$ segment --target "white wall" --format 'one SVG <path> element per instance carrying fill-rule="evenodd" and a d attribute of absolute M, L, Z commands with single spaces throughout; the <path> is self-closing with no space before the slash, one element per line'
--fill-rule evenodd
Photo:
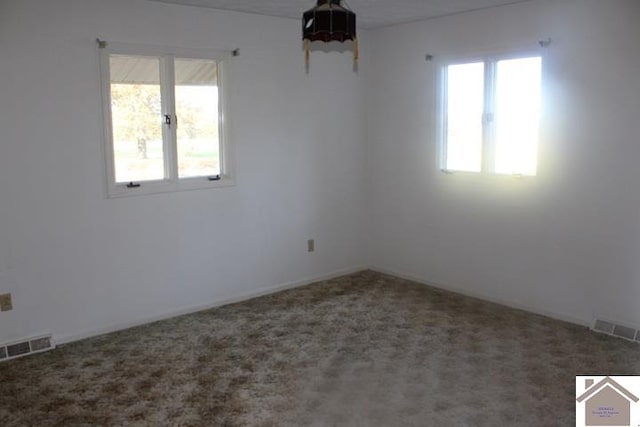
<path fill-rule="evenodd" d="M 312 53 L 311 74 L 305 74 L 297 21 L 131 0 L 14 0 L 0 3 L 0 292 L 13 292 L 15 310 L 0 314 L 0 342 L 48 331 L 65 340 L 262 290 L 368 264 L 442 286 L 583 323 L 595 316 L 640 326 L 639 172 L 640 99 L 639 2 L 630 0 L 542 0 L 381 29 L 363 35 L 364 58 L 358 74 L 352 72 L 350 53 Z M 237 186 L 230 188 L 106 200 L 101 139 L 102 132 L 96 37 L 113 41 L 205 48 L 240 48 L 241 56 L 233 60 L 229 82 L 232 139 L 236 150 Z M 424 62 L 424 54 L 443 55 L 536 46 L 537 41 L 551 36 L 554 42 L 545 54 L 545 115 L 538 177 L 524 180 L 440 174 L 437 169 L 435 131 L 435 63 Z M 316 238 L 317 253 L 306 254 L 306 238 Z"/>
<path fill-rule="evenodd" d="M 371 265 L 470 294 L 588 324 L 594 316 L 640 326 L 640 254 L 639 247 L 640 225 L 640 138 L 640 25 L 640 2 L 632 0 L 540 0 L 393 27 L 371 32 L 372 74 L 369 86 L 368 137 Z M 538 177 L 524 180 L 439 173 L 435 132 L 436 63 L 426 63 L 424 54 L 439 56 L 517 48 L 536 48 L 538 40 L 553 38 L 544 60 L 545 110 Z"/>
<path fill-rule="evenodd" d="M 0 0 L 0 292 L 13 292 L 14 311 L 0 314 L 0 342 L 51 331 L 57 339 L 66 340 L 288 283 L 365 265 L 364 231 L 365 179 L 364 77 L 352 71 L 350 54 L 313 52 L 310 73 L 306 75 L 298 21 L 132 0 Z M 241 56 L 232 61 L 228 84 L 232 143 L 235 147 L 236 187 L 117 199 L 105 199 L 105 191 L 97 37 L 110 41 L 203 48 L 240 48 Z M 306 253 L 306 239 L 316 238 L 316 253 Z"/>

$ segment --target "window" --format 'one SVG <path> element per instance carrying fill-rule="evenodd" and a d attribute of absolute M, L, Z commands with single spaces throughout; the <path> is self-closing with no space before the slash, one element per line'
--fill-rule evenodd
<path fill-rule="evenodd" d="M 542 58 L 538 56 L 519 57 L 485 58 L 481 60 L 446 64 L 443 69 L 442 102 L 441 116 L 442 120 L 442 169 L 448 171 L 483 172 L 514 175 L 536 175 L 537 165 L 537 149 L 541 102 L 541 78 Z"/>
<path fill-rule="evenodd" d="M 225 55 L 200 51 L 153 48 L 106 44 L 101 46 L 102 85 L 104 97 L 106 154 L 108 190 L 110 197 L 232 185 L 229 163 L 228 146 L 224 137 L 222 94 L 222 66 Z"/>

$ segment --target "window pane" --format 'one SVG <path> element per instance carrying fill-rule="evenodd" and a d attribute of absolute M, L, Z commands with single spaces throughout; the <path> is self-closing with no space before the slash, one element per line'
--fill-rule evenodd
<path fill-rule="evenodd" d="M 177 138 L 178 160 L 179 178 L 205 176 L 212 176 L 220 174 L 220 151 L 217 65 L 215 61 L 207 60 L 175 59 L 175 65 L 176 87 L 175 86 L 176 112 L 178 119 Z"/>
<path fill-rule="evenodd" d="M 541 57 L 536 57 L 498 61 L 497 66 L 496 119 L 495 169 L 496 173 L 512 174 L 535 175 L 537 166 L 537 145 L 539 134 L 540 106 L 541 102 Z"/>
<path fill-rule="evenodd" d="M 143 181 L 164 179 L 164 174 L 161 110 L 160 67 L 159 58 L 147 57 L 112 55 L 110 59 L 111 91 L 111 105 L 116 182 Z"/>
<path fill-rule="evenodd" d="M 468 64 L 452 65 L 447 67 L 447 106 L 446 117 L 447 121 L 446 134 L 446 170 L 452 170 L 480 172 L 482 163 L 482 151 L 483 129 L 482 121 L 484 106 L 484 63 L 470 63 Z"/>

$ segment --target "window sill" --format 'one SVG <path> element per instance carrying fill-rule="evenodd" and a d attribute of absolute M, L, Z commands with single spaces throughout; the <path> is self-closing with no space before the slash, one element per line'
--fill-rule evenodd
<path fill-rule="evenodd" d="M 220 180 L 212 181 L 205 177 L 188 178 L 177 181 L 161 180 L 163 181 L 141 181 L 139 187 L 129 188 L 126 183 L 120 183 L 108 187 L 107 198 L 116 198 L 140 196 L 164 193 L 221 188 L 235 186 L 234 178 L 222 176 Z"/>
<path fill-rule="evenodd" d="M 475 177 L 488 177 L 500 179 L 506 179 L 523 180 L 535 178 L 537 177 L 537 174 L 510 174 L 490 172 L 478 171 L 463 171 L 442 169 L 439 171 L 444 175 L 455 175 Z"/>

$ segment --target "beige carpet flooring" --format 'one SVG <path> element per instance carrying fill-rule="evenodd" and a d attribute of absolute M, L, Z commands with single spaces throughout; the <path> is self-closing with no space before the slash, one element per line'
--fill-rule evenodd
<path fill-rule="evenodd" d="M 575 426 L 575 376 L 583 374 L 640 374 L 640 345 L 593 333 L 584 328 L 434 289 L 379 273 L 363 272 L 317 284 L 62 346 L 55 351 L 0 364 L 0 425 L 7 426 L 451 426 Z"/>

